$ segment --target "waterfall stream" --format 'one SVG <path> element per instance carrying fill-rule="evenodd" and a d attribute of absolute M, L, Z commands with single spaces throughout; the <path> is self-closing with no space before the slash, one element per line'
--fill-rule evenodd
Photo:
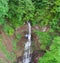
<path fill-rule="evenodd" d="M 26 43 L 25 42 L 24 50 L 23 59 L 23 63 L 30 63 L 31 61 L 31 26 L 30 22 L 27 22 L 28 26 L 28 34 L 26 35 L 28 39 Z"/>

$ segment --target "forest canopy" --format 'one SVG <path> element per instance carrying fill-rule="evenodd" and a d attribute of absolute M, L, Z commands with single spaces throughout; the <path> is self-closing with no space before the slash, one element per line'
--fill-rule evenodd
<path fill-rule="evenodd" d="M 0 25 L 6 24 L 7 26 L 8 24 L 13 28 L 15 28 L 21 25 L 25 22 L 27 21 L 31 21 L 32 22 L 32 26 L 33 25 L 39 24 L 40 26 L 49 25 L 54 29 L 58 29 L 59 30 L 60 23 L 59 25 L 58 22 L 59 24 L 60 14 L 60 0 L 0 0 Z"/>

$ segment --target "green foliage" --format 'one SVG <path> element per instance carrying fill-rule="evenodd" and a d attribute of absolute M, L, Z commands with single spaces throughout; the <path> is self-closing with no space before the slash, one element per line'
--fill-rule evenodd
<path fill-rule="evenodd" d="M 41 58 L 40 58 L 38 63 L 60 63 L 60 36 L 56 36 L 53 41 L 52 45 L 50 47 L 50 51 L 46 51 L 45 55 Z"/>
<path fill-rule="evenodd" d="M 45 32 L 35 31 L 39 38 L 39 42 L 41 43 L 41 47 L 40 45 L 41 49 L 46 49 L 46 47 L 47 47 L 51 44 L 52 38 L 48 32 Z"/>
<path fill-rule="evenodd" d="M 14 31 L 14 29 L 8 25 L 6 24 L 5 23 L 4 28 L 5 34 L 6 32 L 9 36 L 13 35 Z"/>
<path fill-rule="evenodd" d="M 18 40 L 22 38 L 20 37 L 23 35 L 16 33 L 16 37 Z"/>
<path fill-rule="evenodd" d="M 56 30 L 60 31 L 60 26 L 59 22 L 60 16 L 60 0 L 52 0 L 54 1 L 50 0 L 3 0 L 5 1 L 1 0 L 0 1 L 0 9 L 1 7 L 0 12 L 0 24 L 4 24 L 6 22 L 7 25 L 8 23 L 12 26 L 11 27 L 15 29 L 16 27 L 20 27 L 19 26 L 24 24 L 24 22 L 29 21 L 33 22 L 32 23 L 32 25 L 36 25 L 37 24 L 41 26 L 48 25 L 49 26 L 54 30 L 58 29 Z"/>
<path fill-rule="evenodd" d="M 41 26 L 47 25 L 54 29 L 55 31 L 57 29 L 58 31 L 60 27 L 59 26 L 60 24 L 57 23 L 59 23 L 60 15 L 59 8 L 60 10 L 60 3 L 59 5 L 60 0 L 52 0 L 54 1 L 50 0 L 32 0 L 35 7 L 35 12 L 34 17 L 36 18 L 34 18 L 36 22 L 35 24 L 37 24 L 37 23 Z M 34 22 L 33 21 L 33 23 L 34 23 Z"/>
<path fill-rule="evenodd" d="M 13 50 L 16 50 L 17 49 L 16 44 L 17 44 L 17 40 L 16 39 L 12 42 L 13 46 Z"/>
<path fill-rule="evenodd" d="M 9 19 L 10 23 L 12 23 L 14 27 L 16 27 L 20 25 L 26 21 L 31 20 L 33 16 L 34 8 L 34 7 L 31 0 L 10 0 L 9 3 L 9 7 L 8 16 L 7 16 Z"/>
<path fill-rule="evenodd" d="M 16 34 L 16 38 L 14 39 L 12 43 L 13 45 L 13 50 L 17 50 L 17 43 L 21 38 L 21 34 Z"/>
<path fill-rule="evenodd" d="M 0 0 L 0 26 L 2 23 L 3 25 L 5 21 L 4 20 L 4 19 L 7 14 L 9 8 L 8 7 L 8 0 Z"/>

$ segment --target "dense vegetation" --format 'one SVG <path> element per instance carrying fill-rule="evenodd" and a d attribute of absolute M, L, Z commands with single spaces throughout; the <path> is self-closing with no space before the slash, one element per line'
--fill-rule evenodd
<path fill-rule="evenodd" d="M 55 1 L 49 0 L 4 0 L 6 1 L 0 0 L 0 25 L 3 25 L 4 23 L 4 28 L 7 24 L 7 28 L 13 29 L 12 28 L 14 29 L 19 26 L 21 25 L 26 21 L 31 21 L 32 22 L 32 26 L 33 25 L 39 24 L 41 26 L 48 25 L 54 29 L 52 30 L 57 30 L 58 31 L 59 30 L 60 32 L 59 26 L 60 26 L 59 22 L 60 16 L 60 3 L 59 5 L 60 1 L 60 0 L 53 0 Z M 5 28 L 8 32 L 9 30 Z M 12 31 L 13 33 L 13 30 Z"/>
<path fill-rule="evenodd" d="M 22 25 L 27 21 L 31 21 L 32 25 L 33 26 L 38 25 L 42 27 L 43 26 L 48 26 L 50 28 L 48 32 L 42 32 L 36 31 L 36 32 L 39 37 L 41 41 L 40 41 L 42 45 L 41 46 L 42 49 L 47 51 L 46 52 L 46 54 L 41 58 L 40 58 L 38 63 L 60 63 L 60 59 L 59 61 L 60 57 L 60 22 L 59 24 L 60 18 L 60 0 L 0 0 L 0 27 L 2 27 L 2 28 L 8 35 L 12 35 L 13 34 L 15 29 L 20 26 Z M 50 50 L 48 52 L 46 49 L 46 46 L 50 46 Z"/>

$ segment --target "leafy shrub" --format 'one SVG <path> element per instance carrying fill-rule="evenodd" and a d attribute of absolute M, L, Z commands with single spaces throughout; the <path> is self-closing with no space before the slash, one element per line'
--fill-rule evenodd
<path fill-rule="evenodd" d="M 38 63 L 60 63 L 60 36 L 56 36 L 53 41 L 52 45 L 50 47 L 50 51 L 46 51 L 45 55 L 44 56 L 40 58 Z"/>
<path fill-rule="evenodd" d="M 0 0 L 0 25 L 3 24 L 4 24 L 5 20 L 4 19 L 7 14 L 9 8 L 8 7 L 8 0 Z"/>
<path fill-rule="evenodd" d="M 8 25 L 7 26 L 5 23 L 4 28 L 5 34 L 6 32 L 9 36 L 13 35 L 14 31 L 14 29 Z"/>
<path fill-rule="evenodd" d="M 39 41 L 41 45 L 40 46 L 41 49 L 46 49 L 46 47 L 50 46 L 52 39 L 52 38 L 48 32 L 45 32 L 35 31 L 39 38 Z"/>
<path fill-rule="evenodd" d="M 41 26 L 48 25 L 49 26 L 54 30 L 58 29 L 56 30 L 60 31 L 60 26 L 59 22 L 60 16 L 60 0 L 52 0 L 54 1 L 50 0 L 3 0 L 5 1 L 1 0 L 0 1 L 0 9 L 1 7 L 0 12 L 0 24 L 4 24 L 3 23 L 5 24 L 5 21 L 7 25 L 9 23 L 13 29 L 14 28 L 18 27 L 23 24 L 25 23 L 23 22 L 30 21 L 32 22 L 32 25 L 36 25 L 37 24 Z"/>
<path fill-rule="evenodd" d="M 18 25 L 18 26 L 24 23 L 25 21 L 31 20 L 33 16 L 34 8 L 33 4 L 31 0 L 26 0 L 26 1 L 25 0 L 9 0 L 9 11 L 8 11 L 8 16 L 7 17 L 9 18 L 11 24 L 12 23 L 14 27 L 15 26 L 16 27 Z M 19 25 L 18 24 L 19 24 Z"/>

